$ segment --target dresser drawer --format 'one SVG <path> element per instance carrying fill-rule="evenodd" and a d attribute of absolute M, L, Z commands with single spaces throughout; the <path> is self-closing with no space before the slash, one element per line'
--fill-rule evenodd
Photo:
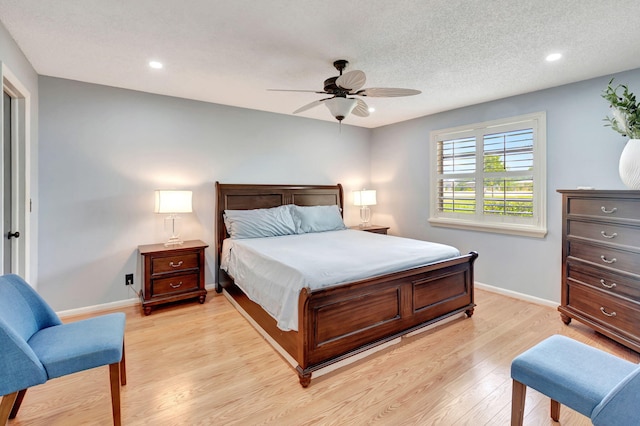
<path fill-rule="evenodd" d="M 152 258 L 151 265 L 151 275 L 163 274 L 169 272 L 182 271 L 199 267 L 199 258 L 198 253 L 186 253 L 184 254 L 178 254 L 170 256 L 157 256 Z"/>
<path fill-rule="evenodd" d="M 571 220 L 567 221 L 568 235 L 573 236 L 590 239 L 603 242 L 634 247 L 640 246 L 640 228 L 620 225 L 616 225 L 593 222 L 587 222 Z"/>
<path fill-rule="evenodd" d="M 569 198 L 568 203 L 568 214 L 586 215 L 606 218 L 631 219 L 640 220 L 640 200 L 628 199 L 604 198 Z"/>
<path fill-rule="evenodd" d="M 174 293 L 188 292 L 198 288 L 199 284 L 199 273 L 194 273 L 190 274 L 184 274 L 166 278 L 151 279 L 151 297 L 162 295 L 168 295 Z"/>
<path fill-rule="evenodd" d="M 640 306 L 617 297 L 579 284 L 570 283 L 569 286 L 569 295 L 568 306 L 597 322 L 609 328 L 613 328 L 631 336 L 636 336 L 640 335 Z"/>
<path fill-rule="evenodd" d="M 638 261 L 638 254 L 632 252 L 578 242 L 571 240 L 568 244 L 568 255 L 580 259 L 602 266 L 618 270 L 626 271 L 631 273 L 640 274 L 640 265 Z"/>
<path fill-rule="evenodd" d="M 570 280 L 574 280 L 599 290 L 620 296 L 629 298 L 640 302 L 640 279 L 635 279 L 619 274 L 613 273 L 604 269 L 573 261 L 567 261 L 567 275 Z"/>

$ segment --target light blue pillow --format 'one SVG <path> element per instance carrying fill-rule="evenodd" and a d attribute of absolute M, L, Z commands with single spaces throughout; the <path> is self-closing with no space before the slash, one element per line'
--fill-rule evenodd
<path fill-rule="evenodd" d="M 327 231 L 341 230 L 346 229 L 338 205 L 327 205 L 325 206 L 293 206 L 293 213 L 296 219 L 298 229 L 298 233 L 322 232 Z"/>
<path fill-rule="evenodd" d="M 223 215 L 226 228 L 231 238 L 236 239 L 258 238 L 297 234 L 297 228 L 292 213 L 292 209 L 293 205 L 286 205 L 267 209 L 237 210 L 225 210 Z"/>

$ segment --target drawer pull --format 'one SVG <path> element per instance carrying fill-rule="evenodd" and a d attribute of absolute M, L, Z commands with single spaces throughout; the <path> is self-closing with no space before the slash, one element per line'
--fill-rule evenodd
<path fill-rule="evenodd" d="M 601 211 L 606 214 L 611 214 L 616 212 L 618 210 L 615 207 L 610 210 L 607 210 L 605 206 L 601 206 Z"/>
<path fill-rule="evenodd" d="M 608 264 L 612 264 L 618 261 L 617 260 L 616 258 L 611 258 L 613 259 L 609 260 L 603 255 L 600 256 L 600 257 L 602 261 Z"/>
<path fill-rule="evenodd" d="M 605 316 L 610 317 L 615 317 L 617 315 L 615 311 L 611 313 L 608 313 L 605 309 L 604 307 L 600 307 L 600 310 Z"/>
<path fill-rule="evenodd" d="M 169 285 L 170 287 L 175 289 L 181 287 L 183 283 L 182 282 L 182 281 L 177 284 L 169 283 Z"/>
<path fill-rule="evenodd" d="M 608 289 L 612 289 L 616 287 L 617 285 L 616 283 L 608 284 L 607 285 L 604 279 L 600 279 L 600 282 L 602 286 Z"/>
<path fill-rule="evenodd" d="M 614 232 L 613 234 L 608 234 L 604 231 L 601 231 L 601 235 L 605 238 L 610 239 L 615 238 L 618 234 Z"/>
<path fill-rule="evenodd" d="M 183 261 L 179 261 L 176 265 L 172 260 L 169 264 L 171 267 L 176 268 L 180 267 L 183 263 Z"/>

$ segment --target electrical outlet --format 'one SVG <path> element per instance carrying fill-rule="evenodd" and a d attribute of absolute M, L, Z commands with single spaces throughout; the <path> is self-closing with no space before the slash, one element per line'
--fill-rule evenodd
<path fill-rule="evenodd" d="M 134 283 L 134 274 L 126 274 L 125 277 L 125 284 L 126 286 L 133 285 Z"/>

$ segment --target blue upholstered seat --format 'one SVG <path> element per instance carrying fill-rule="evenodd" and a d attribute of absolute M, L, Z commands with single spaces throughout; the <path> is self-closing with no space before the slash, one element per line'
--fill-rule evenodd
<path fill-rule="evenodd" d="M 526 387 L 530 387 L 551 398 L 551 417 L 558 422 L 560 404 L 563 404 L 589 417 L 595 425 L 623 425 L 640 424 L 640 372 L 640 366 L 566 337 L 555 334 L 515 358 L 511 366 L 511 376 L 513 380 L 512 425 L 521 425 L 524 411 L 524 400 Z"/>
<path fill-rule="evenodd" d="M 110 314 L 71 323 L 63 324 L 55 313 L 46 303 L 26 282 L 16 275 L 2 275 L 0 279 L 0 395 L 3 395 L 0 407 L 0 426 L 5 424 L 8 418 L 13 418 L 17 413 L 27 388 L 43 383 L 50 379 L 105 365 L 110 365 L 112 404 L 114 424 L 120 425 L 120 404 L 119 389 L 121 384 L 126 384 L 124 345 L 125 314 L 121 313 Z"/>

